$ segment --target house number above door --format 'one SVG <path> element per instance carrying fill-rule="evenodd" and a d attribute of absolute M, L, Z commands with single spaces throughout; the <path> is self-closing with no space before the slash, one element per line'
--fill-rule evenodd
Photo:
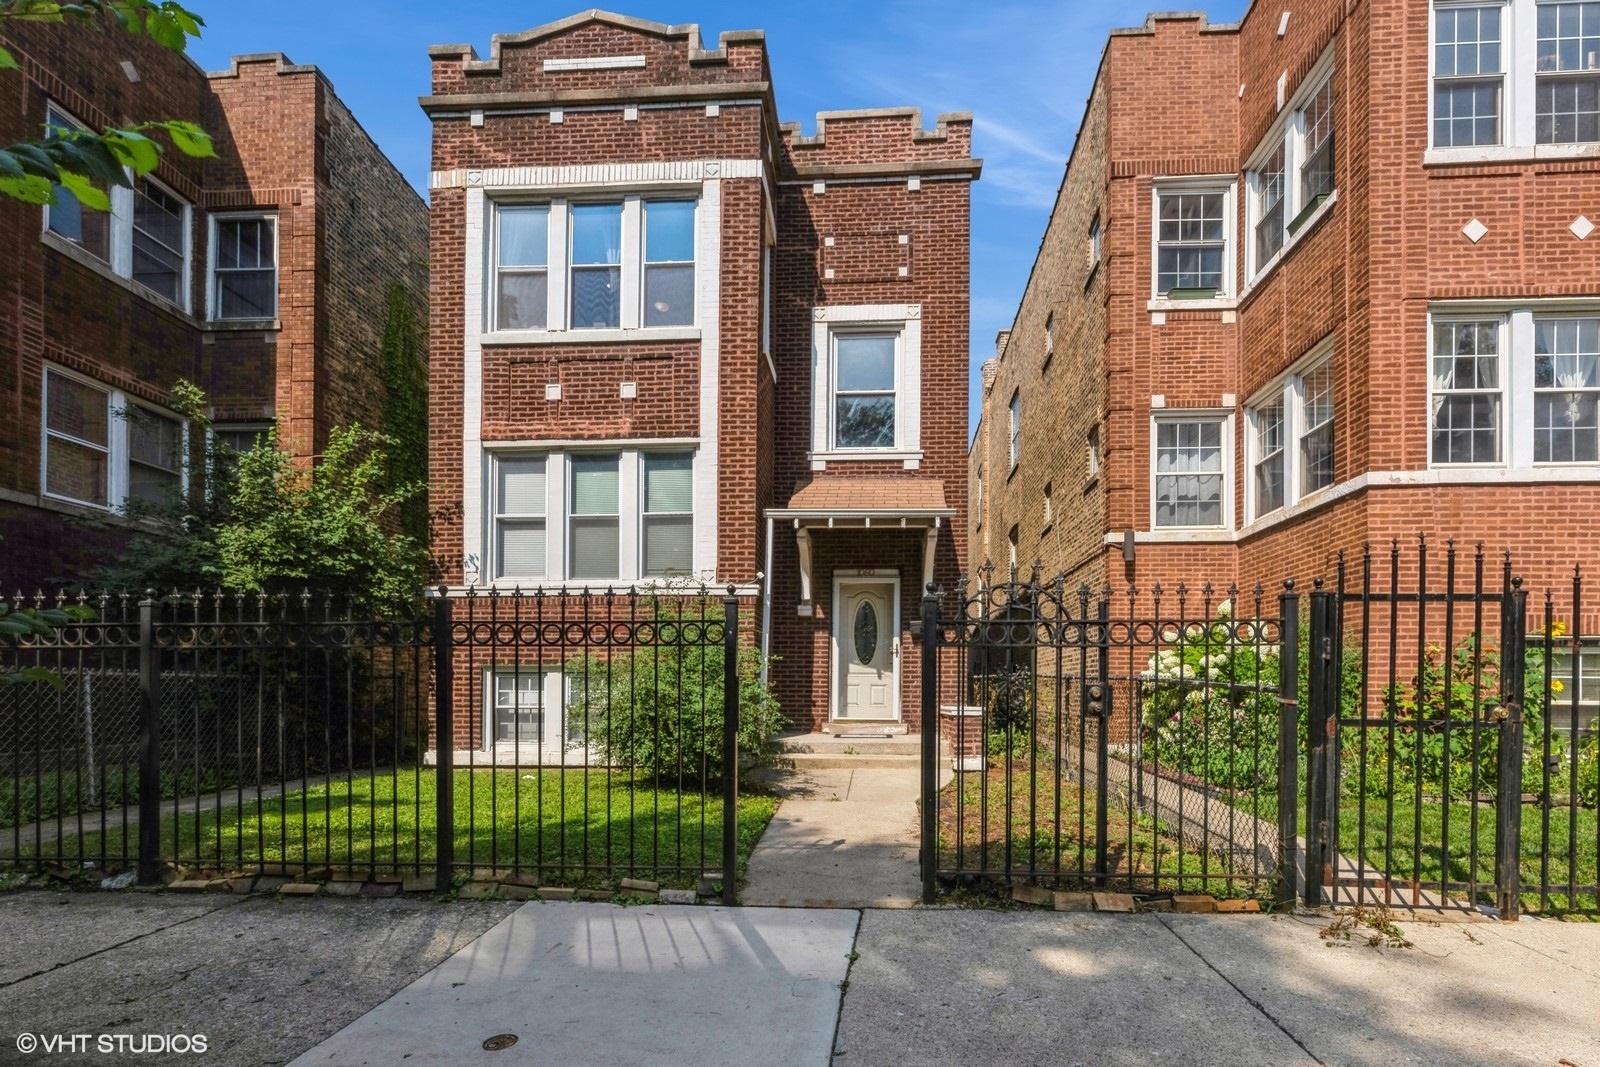
<path fill-rule="evenodd" d="M 878 621 L 873 604 L 869 601 L 862 601 L 858 608 L 854 622 L 854 643 L 859 662 L 863 665 L 870 665 L 876 652 L 878 636 Z"/>

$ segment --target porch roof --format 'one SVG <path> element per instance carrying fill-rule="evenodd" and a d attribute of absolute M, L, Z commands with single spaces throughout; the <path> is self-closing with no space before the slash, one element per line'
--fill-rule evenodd
<path fill-rule="evenodd" d="M 796 525 L 837 520 L 886 520 L 901 525 L 940 525 L 940 521 L 954 517 L 957 511 L 947 505 L 942 481 L 937 479 L 896 477 L 831 477 L 815 479 L 797 486 L 786 507 L 767 509 L 768 517 L 795 520 Z"/>

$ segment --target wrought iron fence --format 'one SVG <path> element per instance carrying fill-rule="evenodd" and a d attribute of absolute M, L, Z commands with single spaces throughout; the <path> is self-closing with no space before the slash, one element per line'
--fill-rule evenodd
<path fill-rule="evenodd" d="M 327 597 L 208 593 L 78 598 L 94 617 L 0 649 L 0 672 L 47 667 L 61 684 L 0 686 L 0 866 L 137 871 L 142 882 L 156 881 L 163 866 L 223 871 L 260 869 L 267 864 L 394 874 L 433 872 L 439 890 L 449 889 L 459 871 L 483 868 L 566 884 L 623 874 L 697 875 L 723 869 L 723 857 L 737 855 L 738 600 L 708 591 L 477 594 L 439 589 L 431 613 L 400 610 L 381 617 Z"/>
<path fill-rule="evenodd" d="M 1508 919 L 1523 911 L 1595 911 L 1600 829 L 1600 645 L 1584 637 L 1583 576 L 1539 594 L 1533 616 L 1510 559 L 1418 542 L 1413 551 L 1394 544 L 1337 561 L 1306 597 L 1290 580 L 1274 596 L 1261 589 L 1067 590 L 1062 581 L 980 579 L 924 600 L 923 721 L 941 723 L 924 737 L 923 896 L 932 901 L 941 883 L 1108 887 L 1148 894 L 1194 891 L 1270 896 L 1276 901 L 1491 909 Z M 940 735 L 952 753 L 953 779 L 941 788 L 937 780 Z"/>
<path fill-rule="evenodd" d="M 1262 891 L 1277 879 L 1283 845 L 1275 814 L 1283 745 L 1279 663 L 1287 661 L 1292 679 L 1296 632 L 1263 590 L 1152 589 L 1147 597 L 1040 581 L 1036 572 L 1030 580 L 980 581 L 924 603 L 924 722 L 942 724 L 924 739 L 924 896 L 931 900 L 938 884 L 1033 884 L 1121 889 L 1149 893 Z M 956 776 L 941 790 L 933 779 L 940 731 L 952 751 Z"/>

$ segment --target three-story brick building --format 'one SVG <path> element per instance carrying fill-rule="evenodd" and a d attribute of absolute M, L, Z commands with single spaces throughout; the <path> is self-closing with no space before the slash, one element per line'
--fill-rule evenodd
<path fill-rule="evenodd" d="M 449 586 L 572 592 L 654 588 L 678 580 L 734 587 L 747 596 L 785 716 L 804 729 L 860 724 L 917 728 L 916 671 L 907 669 L 920 588 L 933 577 L 952 578 L 964 562 L 969 187 L 980 167 L 970 156 L 970 117 L 947 114 L 928 132 L 912 109 L 823 113 L 813 137 L 779 123 L 763 34 L 731 31 L 707 50 L 697 30 L 590 11 L 494 41 L 486 61 L 465 44 L 433 47 L 433 93 L 421 102 L 434 122 L 431 331 L 432 475 L 436 504 L 461 504 L 435 535 L 435 561 Z M 468 725 L 473 747 L 511 728 L 489 721 Z M 539 683 L 559 706 L 559 665 L 550 665 Z M 477 664 L 465 685 L 493 685 L 493 664 Z M 542 728 L 556 741 L 562 726 L 550 715 Z"/>

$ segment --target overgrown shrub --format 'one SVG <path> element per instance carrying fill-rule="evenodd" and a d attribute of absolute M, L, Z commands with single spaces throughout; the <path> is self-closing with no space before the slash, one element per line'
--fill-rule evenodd
<path fill-rule="evenodd" d="M 1462 639 L 1447 656 L 1441 645 L 1426 646 L 1421 664 L 1409 679 L 1385 691 L 1383 709 L 1397 721 L 1393 743 L 1394 777 L 1397 785 L 1418 786 L 1428 795 L 1460 797 L 1499 789 L 1499 728 L 1493 712 L 1501 703 L 1501 656 L 1494 644 L 1475 634 Z M 1524 784 L 1540 781 L 1545 700 L 1544 651 L 1535 644 L 1526 651 L 1523 702 L 1525 749 Z M 1387 748 L 1372 749 L 1368 791 L 1387 788 Z"/>
<path fill-rule="evenodd" d="M 591 655 L 574 656 L 563 668 L 570 686 L 569 744 L 593 748 L 608 765 L 644 772 L 660 782 L 704 784 L 720 781 L 724 772 L 723 743 L 725 651 L 721 643 L 700 644 L 701 608 L 721 619 L 721 605 L 658 597 L 652 606 L 655 640 L 601 660 Z M 742 762 L 759 765 L 773 762 L 772 738 L 786 725 L 770 687 L 762 683 L 763 656 L 757 649 L 740 649 L 737 666 L 740 710 L 738 746 Z"/>

